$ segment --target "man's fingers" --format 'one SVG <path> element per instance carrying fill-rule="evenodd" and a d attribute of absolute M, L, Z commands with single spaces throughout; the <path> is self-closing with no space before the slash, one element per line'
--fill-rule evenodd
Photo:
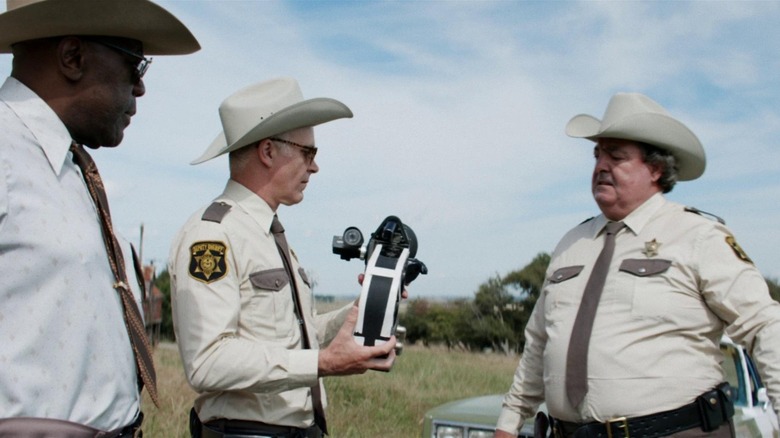
<path fill-rule="evenodd" d="M 353 333 L 358 320 L 359 311 L 359 307 L 357 305 L 353 305 L 346 317 L 344 323 L 342 327 L 347 328 Z"/>
<path fill-rule="evenodd" d="M 369 368 L 374 370 L 381 371 L 389 371 L 392 367 L 394 363 L 396 356 L 394 349 L 391 349 L 385 358 L 376 357 L 368 362 L 370 363 Z"/>

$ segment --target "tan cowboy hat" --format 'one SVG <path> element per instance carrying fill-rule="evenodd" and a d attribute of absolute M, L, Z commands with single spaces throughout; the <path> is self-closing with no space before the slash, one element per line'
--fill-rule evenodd
<path fill-rule="evenodd" d="M 617 93 L 611 99 L 601 121 L 590 115 L 581 114 L 571 118 L 566 127 L 566 134 L 572 137 L 589 139 L 596 142 L 598 138 L 613 138 L 643 142 L 671 152 L 676 158 L 678 169 L 678 181 L 694 180 L 703 174 L 706 162 L 704 149 L 695 134 L 682 123 L 675 119 L 660 105 L 646 96 L 638 93 Z"/>
<path fill-rule="evenodd" d="M 294 129 L 313 126 L 341 118 L 350 118 L 354 115 L 347 106 L 337 100 L 328 98 L 316 98 L 304 100 L 297 81 L 291 78 L 277 78 L 249 86 L 236 92 L 223 101 L 219 108 L 223 130 L 200 157 L 190 163 L 198 164 L 256 142 Z"/>
<path fill-rule="evenodd" d="M 148 0 L 6 0 L 7 10 L 0 15 L 0 53 L 10 53 L 12 44 L 24 41 L 51 37 L 73 35 L 95 35 L 128 38 L 142 41 L 145 55 L 172 55 L 192 53 L 200 49 L 200 45 L 184 24 L 166 10 Z"/>

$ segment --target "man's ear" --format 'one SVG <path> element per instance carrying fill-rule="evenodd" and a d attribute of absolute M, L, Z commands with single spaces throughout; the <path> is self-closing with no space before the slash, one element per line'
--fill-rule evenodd
<path fill-rule="evenodd" d="M 256 152 L 262 164 L 267 167 L 272 167 L 274 159 L 278 155 L 278 150 L 274 147 L 273 142 L 269 139 L 264 139 L 259 141 L 257 146 L 257 150 Z"/>
<path fill-rule="evenodd" d="M 650 165 L 649 167 L 651 178 L 653 183 L 658 183 L 663 173 L 663 170 L 662 165 L 658 164 L 654 165 Z"/>
<path fill-rule="evenodd" d="M 74 82 L 78 81 L 84 76 L 85 58 L 85 41 L 77 37 L 64 37 L 59 42 L 56 53 L 58 67 L 63 76 L 69 80 Z"/>

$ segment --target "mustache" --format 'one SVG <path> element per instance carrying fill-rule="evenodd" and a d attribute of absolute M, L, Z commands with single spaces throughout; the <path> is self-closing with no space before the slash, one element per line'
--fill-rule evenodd
<path fill-rule="evenodd" d="M 612 176 L 609 173 L 605 172 L 600 172 L 595 176 L 594 180 L 594 184 L 608 184 L 613 185 L 614 183 Z"/>

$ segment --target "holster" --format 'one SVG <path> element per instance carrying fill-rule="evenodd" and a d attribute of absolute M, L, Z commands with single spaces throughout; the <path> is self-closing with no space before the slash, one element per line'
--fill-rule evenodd
<path fill-rule="evenodd" d="M 550 424 L 549 418 L 546 414 L 542 412 L 537 412 L 534 422 L 534 438 L 548 438 L 547 432 L 549 428 Z M 552 434 L 548 435 L 552 437 Z"/>

